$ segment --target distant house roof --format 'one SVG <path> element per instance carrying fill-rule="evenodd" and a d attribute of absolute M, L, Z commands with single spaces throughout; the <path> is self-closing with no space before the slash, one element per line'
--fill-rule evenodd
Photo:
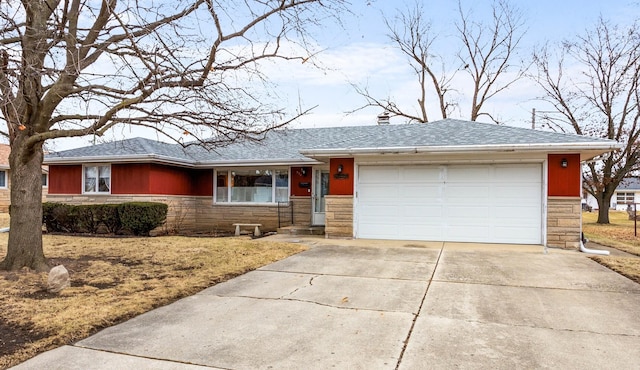
<path fill-rule="evenodd" d="M 622 180 L 622 181 L 616 189 L 616 191 L 627 190 L 640 190 L 640 178 L 636 177 L 630 177 Z"/>
<path fill-rule="evenodd" d="M 619 144 L 611 140 L 541 131 L 491 124 L 449 119 L 424 124 L 380 125 L 277 130 L 269 132 L 263 141 L 255 142 L 239 142 L 213 150 L 208 150 L 200 146 L 183 147 L 178 144 L 170 144 L 142 138 L 136 138 L 47 154 L 44 163 L 77 163 L 95 162 L 158 161 L 192 166 L 248 164 L 293 164 L 316 163 L 324 157 L 339 155 L 398 153 L 456 152 L 565 151 L 580 152 L 584 160 L 620 147 Z"/>

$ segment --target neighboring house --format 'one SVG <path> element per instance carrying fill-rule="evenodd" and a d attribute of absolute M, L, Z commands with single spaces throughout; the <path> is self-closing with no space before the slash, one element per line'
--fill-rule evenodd
<path fill-rule="evenodd" d="M 630 204 L 640 203 L 640 178 L 634 177 L 623 179 L 623 180 L 616 189 L 612 197 L 611 202 L 611 208 L 618 210 L 626 211 Z"/>
<path fill-rule="evenodd" d="M 636 177 L 630 177 L 622 180 L 622 181 L 616 189 L 611 199 L 610 205 L 610 209 L 622 211 L 626 211 L 628 206 L 635 203 L 640 203 L 640 178 Z M 597 199 L 585 191 L 585 194 L 583 202 L 593 209 L 598 209 Z"/>
<path fill-rule="evenodd" d="M 10 168 L 9 164 L 10 146 L 6 144 L 0 144 L 0 212 L 4 213 L 8 212 L 10 201 Z M 42 193 L 42 199 L 45 200 L 48 187 L 48 171 L 45 165 L 43 166 L 42 175 L 43 188 Z"/>
<path fill-rule="evenodd" d="M 426 124 L 385 125 L 284 130 L 270 132 L 264 141 L 238 143 L 212 151 L 196 146 L 186 147 L 138 138 L 64 151 L 46 156 L 50 176 L 48 200 L 71 203 L 91 203 L 148 200 L 168 203 L 173 217 L 184 217 L 183 228 L 203 231 L 232 230 L 232 223 L 261 223 L 266 230 L 275 230 L 283 214 L 293 214 L 293 225 L 324 225 L 327 237 L 531 244 L 578 248 L 581 228 L 581 162 L 620 147 L 615 141 L 458 120 L 447 119 Z"/>

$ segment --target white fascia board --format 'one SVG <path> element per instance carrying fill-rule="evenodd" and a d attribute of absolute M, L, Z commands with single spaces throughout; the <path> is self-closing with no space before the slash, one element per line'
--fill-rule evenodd
<path fill-rule="evenodd" d="M 216 167 L 214 168 L 229 167 L 253 167 L 276 166 L 310 166 L 322 164 L 325 164 L 325 162 L 314 160 L 290 160 L 283 159 L 279 160 L 241 160 L 227 161 L 205 162 L 197 163 L 196 168 L 209 168 Z"/>
<path fill-rule="evenodd" d="M 622 148 L 622 144 L 612 141 L 610 142 L 592 142 L 570 143 L 545 143 L 535 144 L 475 145 L 453 146 L 434 146 L 412 147 L 389 147 L 365 148 L 312 149 L 306 150 L 301 150 L 300 153 L 311 158 L 317 158 L 337 156 L 351 156 L 361 154 L 395 154 L 462 153 L 510 152 L 520 151 L 537 152 L 552 152 L 565 151 L 580 152 L 584 151 L 604 153 Z"/>
<path fill-rule="evenodd" d="M 142 155 L 114 156 L 107 157 L 103 156 L 69 157 L 70 158 L 45 158 L 43 164 L 47 165 L 58 164 L 75 164 L 98 163 L 150 163 L 148 162 L 170 164 L 185 167 L 195 167 L 195 163 L 192 161 L 179 159 L 172 157 L 147 154 Z"/>
<path fill-rule="evenodd" d="M 98 163 L 149 163 L 149 162 L 175 165 L 184 167 L 197 168 L 230 167 L 239 167 L 280 166 L 311 166 L 325 163 L 317 160 L 292 160 L 282 159 L 260 160 L 241 160 L 208 162 L 198 162 L 178 159 L 166 156 L 150 155 L 132 155 L 128 156 L 121 156 L 107 157 L 101 156 L 83 157 L 61 158 L 45 158 L 44 164 L 48 165 L 55 164 L 75 164 Z"/>

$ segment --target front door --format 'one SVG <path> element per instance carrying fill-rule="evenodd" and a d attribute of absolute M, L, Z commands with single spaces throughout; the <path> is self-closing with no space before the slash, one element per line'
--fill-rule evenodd
<path fill-rule="evenodd" d="M 317 226 L 325 225 L 325 197 L 328 193 L 329 189 L 329 170 L 321 169 L 316 169 L 314 172 L 314 181 L 312 201 L 313 201 L 312 220 L 312 225 Z"/>

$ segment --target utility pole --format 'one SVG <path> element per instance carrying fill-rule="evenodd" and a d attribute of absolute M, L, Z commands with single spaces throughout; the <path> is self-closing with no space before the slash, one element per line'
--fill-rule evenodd
<path fill-rule="evenodd" d="M 531 128 L 535 130 L 536 122 L 536 114 L 542 113 L 543 115 L 543 123 L 545 119 L 550 120 L 547 114 L 553 114 L 562 113 L 558 111 L 538 111 L 537 112 L 535 108 L 532 108 L 532 116 L 531 120 L 532 124 Z M 542 125 L 543 129 L 544 127 L 544 122 Z"/>
<path fill-rule="evenodd" d="M 532 108 L 532 127 L 531 127 L 534 131 L 535 129 L 535 121 L 536 109 L 534 108 Z"/>

